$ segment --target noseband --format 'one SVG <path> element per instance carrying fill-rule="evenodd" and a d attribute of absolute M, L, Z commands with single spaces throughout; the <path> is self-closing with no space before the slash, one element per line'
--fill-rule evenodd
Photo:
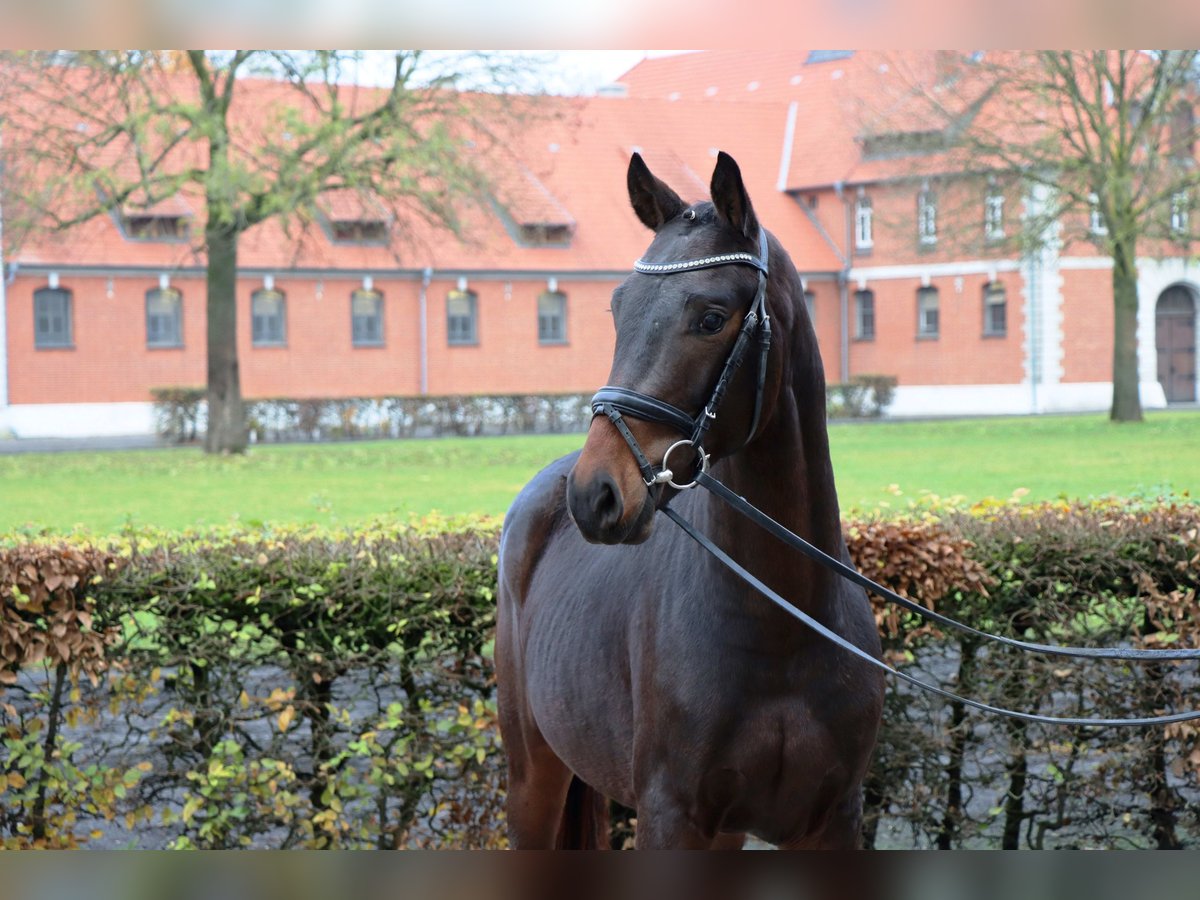
<path fill-rule="evenodd" d="M 701 472 L 707 470 L 709 458 L 701 443 L 712 424 L 734 374 L 743 362 L 752 340 L 757 336 L 759 352 L 753 419 L 743 446 L 751 440 L 757 430 L 761 415 L 767 361 L 771 340 L 771 325 L 766 306 L 768 244 L 765 230 L 760 229 L 758 257 L 746 252 L 727 253 L 688 261 L 665 263 L 634 262 L 634 270 L 642 274 L 662 276 L 728 265 L 748 265 L 758 270 L 758 282 L 756 294 L 708 402 L 693 416 L 668 403 L 635 390 L 611 386 L 602 387 L 592 398 L 591 407 L 594 415 L 603 414 L 611 421 L 628 445 L 636 460 L 647 488 L 664 483 L 678 489 L 694 488 L 696 481 L 679 485 L 667 464 L 672 451 L 681 446 L 694 446 Z M 672 427 L 688 437 L 673 444 L 664 454 L 661 466 L 656 469 L 649 461 L 623 418 L 623 414 Z"/>

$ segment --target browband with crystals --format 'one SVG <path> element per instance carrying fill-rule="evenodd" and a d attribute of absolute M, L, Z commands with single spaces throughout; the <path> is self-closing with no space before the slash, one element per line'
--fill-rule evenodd
<path fill-rule="evenodd" d="M 648 263 L 640 259 L 634 263 L 634 269 L 640 273 L 649 274 L 670 274 L 679 272 L 739 263 L 744 263 L 752 266 L 767 274 L 767 267 L 765 259 L 746 252 L 737 252 L 707 257 L 695 260 L 669 263 Z"/>

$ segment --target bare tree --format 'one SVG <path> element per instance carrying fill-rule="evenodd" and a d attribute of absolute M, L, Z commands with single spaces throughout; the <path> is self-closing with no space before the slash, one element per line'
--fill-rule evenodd
<path fill-rule="evenodd" d="M 179 196 L 190 196 L 203 209 L 201 250 L 207 267 L 207 452 L 243 452 L 247 440 L 238 364 L 235 290 L 240 236 L 270 218 L 301 226 L 314 220 L 319 197 L 337 194 L 384 208 L 396 228 L 417 220 L 459 234 L 462 204 L 485 197 L 486 179 L 480 164 L 491 141 L 504 141 L 505 123 L 518 115 L 501 90 L 525 76 L 528 67 L 521 57 L 395 53 L 385 87 L 362 87 L 352 77 L 365 58 L 361 52 L 293 51 L 135 51 L 10 54 L 4 61 L 6 238 L 11 242 L 38 229 L 65 230 L 100 215 L 152 209 Z M 468 93 L 460 89 L 482 86 L 489 91 Z"/>
<path fill-rule="evenodd" d="M 987 177 L 1020 181 L 1031 200 L 1019 242 L 1028 250 L 1049 242 L 1092 241 L 1101 253 L 1111 257 L 1115 332 L 1112 362 L 1112 420 L 1141 421 L 1137 355 L 1137 260 L 1140 252 L 1184 252 L 1197 235 L 1198 217 L 1193 212 L 1200 181 L 1196 158 L 1197 51 L 1047 51 L 974 54 L 940 54 L 889 58 L 892 82 L 904 84 L 883 103 L 877 99 L 865 125 L 869 134 L 903 134 L 917 121 L 931 146 L 924 148 L 942 154 L 942 170 L 971 178 Z"/>

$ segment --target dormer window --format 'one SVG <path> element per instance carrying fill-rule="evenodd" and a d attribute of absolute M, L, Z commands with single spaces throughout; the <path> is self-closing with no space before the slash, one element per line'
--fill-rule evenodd
<path fill-rule="evenodd" d="M 176 215 L 158 215 L 138 213 L 122 215 L 122 226 L 126 237 L 134 240 L 157 241 L 178 241 L 187 239 L 190 232 L 190 216 Z"/>
<path fill-rule="evenodd" d="M 364 245 L 380 246 L 389 243 L 392 217 L 377 198 L 347 189 L 341 189 L 321 195 L 317 202 L 319 218 L 330 240 L 337 244 Z"/>
<path fill-rule="evenodd" d="M 501 173 L 504 180 L 493 199 L 493 205 L 500 220 L 515 243 L 521 247 L 539 247 L 566 248 L 570 246 L 576 227 L 576 221 L 569 211 L 555 196 L 552 191 L 525 166 L 516 163 L 512 168 Z"/>
<path fill-rule="evenodd" d="M 189 240 L 191 231 L 192 211 L 182 197 L 176 195 L 148 204 L 145 196 L 135 194 L 127 199 L 119 208 L 114 206 L 112 213 L 124 237 L 130 240 L 172 242 Z"/>
<path fill-rule="evenodd" d="M 389 230 L 387 222 L 382 220 L 345 220 L 329 222 L 330 237 L 335 243 L 356 244 L 383 244 L 387 242 Z"/>
<path fill-rule="evenodd" d="M 519 241 L 524 246 L 555 246 L 564 247 L 569 245 L 573 232 L 573 225 L 565 223 L 524 223 L 518 225 Z"/>

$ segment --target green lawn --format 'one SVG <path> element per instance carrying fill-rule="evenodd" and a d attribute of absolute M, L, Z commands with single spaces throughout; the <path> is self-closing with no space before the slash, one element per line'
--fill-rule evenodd
<path fill-rule="evenodd" d="M 66 530 L 78 525 L 108 533 L 128 523 L 175 528 L 226 523 L 355 523 L 381 514 L 502 513 L 517 491 L 542 465 L 582 444 L 578 435 L 254 447 L 245 458 L 208 458 L 195 448 L 99 453 L 20 454 L 0 456 L 0 532 L 25 526 Z M 923 491 L 968 498 L 1007 497 L 1023 487 L 1031 500 L 1113 494 L 1200 493 L 1200 412 L 1151 413 L 1143 425 L 1113 425 L 1101 416 L 1084 416 L 838 424 L 831 427 L 834 463 L 844 510 L 902 506 Z"/>

